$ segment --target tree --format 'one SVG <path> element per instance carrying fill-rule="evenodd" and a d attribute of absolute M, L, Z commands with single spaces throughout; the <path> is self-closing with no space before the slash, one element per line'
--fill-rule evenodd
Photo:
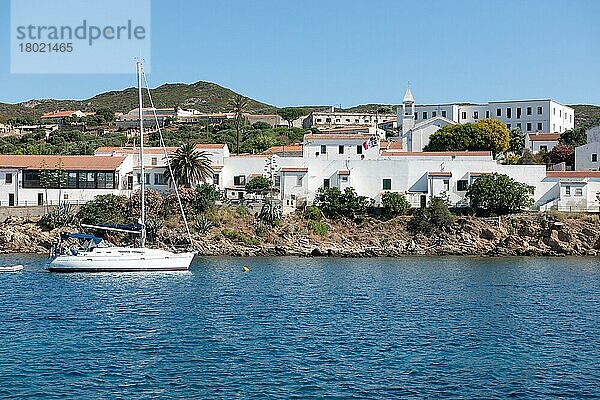
<path fill-rule="evenodd" d="M 384 192 L 382 195 L 382 199 L 383 213 L 384 217 L 389 219 L 401 215 L 405 214 L 406 212 L 411 206 L 404 195 L 400 193 L 394 192 Z"/>
<path fill-rule="evenodd" d="M 354 219 L 360 216 L 365 216 L 373 209 L 374 203 L 373 199 L 363 196 L 357 195 L 353 188 L 349 187 L 342 192 L 337 188 L 320 188 L 317 193 L 314 203 L 323 213 L 327 218 L 338 218 L 345 217 Z"/>
<path fill-rule="evenodd" d="M 212 184 L 203 183 L 205 184 L 198 185 L 195 190 L 194 195 L 192 202 L 192 205 L 195 211 L 204 212 L 213 208 L 219 199 L 220 201 L 221 195 L 218 189 Z"/>
<path fill-rule="evenodd" d="M 128 205 L 129 201 L 126 196 L 109 194 L 107 195 L 98 195 L 92 200 L 82 205 L 78 211 L 77 215 L 81 222 L 81 223 L 94 225 L 97 224 L 119 224 L 131 222 L 128 218 Z"/>
<path fill-rule="evenodd" d="M 488 215 L 492 214 L 501 215 L 512 213 L 530 208 L 533 203 L 531 195 L 534 188 L 532 186 L 519 182 L 508 176 L 503 174 L 494 174 L 490 175 L 484 175 L 475 180 L 468 188 L 466 196 L 470 199 L 471 205 L 479 214 Z"/>
<path fill-rule="evenodd" d="M 512 128 L 509 133 L 509 148 L 508 150 L 517 155 L 522 155 L 525 145 L 525 135 L 523 131 L 519 128 Z"/>
<path fill-rule="evenodd" d="M 240 134 L 244 121 L 244 113 L 248 105 L 248 100 L 245 96 L 238 95 L 230 101 L 230 109 L 235 115 L 236 142 L 236 153 L 239 154 L 240 148 Z"/>
<path fill-rule="evenodd" d="M 246 183 L 245 188 L 248 193 L 258 194 L 262 196 L 269 192 L 272 187 L 272 181 L 264 176 L 256 176 L 251 179 Z"/>
<path fill-rule="evenodd" d="M 519 159 L 518 164 L 521 165 L 539 165 L 544 164 L 544 162 L 543 155 L 537 154 L 533 154 L 529 149 L 525 149 L 523 153 L 523 156 Z"/>
<path fill-rule="evenodd" d="M 452 224 L 454 220 L 453 216 L 449 209 L 450 204 L 447 196 L 433 196 L 430 200 L 428 207 L 418 209 L 414 214 L 408 225 L 408 229 L 414 233 L 418 233 L 431 234 L 433 231 L 446 228 Z"/>
<path fill-rule="evenodd" d="M 505 124 L 500 121 L 495 119 L 487 118 L 478 121 L 475 125 L 480 134 L 478 137 L 473 150 L 479 149 L 484 150 L 489 150 L 496 154 L 503 153 L 509 148 L 510 140 L 510 134 Z"/>
<path fill-rule="evenodd" d="M 560 136 L 559 143 L 571 146 L 576 147 L 583 145 L 587 143 L 587 137 L 585 133 L 585 128 L 573 128 L 575 129 L 568 130 L 564 132 Z"/>
<path fill-rule="evenodd" d="M 299 118 L 304 115 L 305 115 L 305 110 L 301 108 L 295 107 L 286 107 L 281 109 L 280 110 L 279 108 L 278 113 L 282 118 L 288 122 L 289 129 L 290 127 L 291 129 L 293 125 L 293 121 Z"/>
<path fill-rule="evenodd" d="M 175 179 L 175 183 L 184 187 L 189 188 L 201 181 L 211 178 L 213 173 L 211 167 L 211 162 L 206 152 L 196 150 L 193 144 L 187 143 L 176 150 L 169 160 L 173 173 Z M 166 175 L 170 179 L 170 173 Z"/>
<path fill-rule="evenodd" d="M 490 151 L 495 154 L 501 153 L 507 150 L 509 146 L 509 132 L 503 123 L 494 119 L 483 119 L 474 124 L 468 123 L 442 127 L 430 136 L 429 143 L 424 149 L 426 151 Z"/>
<path fill-rule="evenodd" d="M 552 148 L 552 149 L 547 155 L 552 164 L 557 164 L 563 162 L 567 163 L 565 165 L 573 166 L 575 162 L 575 150 L 572 146 L 564 144 L 558 144 Z"/>

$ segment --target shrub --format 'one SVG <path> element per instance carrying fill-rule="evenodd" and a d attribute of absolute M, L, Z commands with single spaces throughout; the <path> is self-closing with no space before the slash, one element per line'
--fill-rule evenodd
<path fill-rule="evenodd" d="M 147 239 L 151 242 L 154 242 L 156 239 L 160 230 L 164 225 L 164 223 L 162 219 L 148 219 L 145 224 L 146 226 Z"/>
<path fill-rule="evenodd" d="M 263 237 L 266 235 L 267 231 L 267 227 L 262 223 L 258 223 L 255 229 L 256 236 Z"/>
<path fill-rule="evenodd" d="M 466 196 L 470 199 L 471 205 L 479 214 L 489 215 L 492 214 L 499 215 L 508 214 L 532 207 L 533 202 L 531 195 L 533 187 L 517 181 L 504 174 L 494 174 L 492 175 L 484 175 L 477 179 L 469 186 Z"/>
<path fill-rule="evenodd" d="M 383 216 L 388 219 L 393 218 L 397 216 L 405 214 L 411 206 L 406 198 L 403 194 L 395 192 L 385 192 L 382 196 Z"/>
<path fill-rule="evenodd" d="M 205 217 L 201 217 L 196 220 L 196 221 L 194 225 L 194 229 L 199 233 L 201 234 L 205 234 L 209 232 L 214 226 L 213 222 L 209 219 Z"/>
<path fill-rule="evenodd" d="M 145 192 L 145 210 L 147 219 L 160 219 L 164 218 L 165 204 L 165 199 L 157 190 L 147 189 Z M 131 219 L 135 220 L 140 217 L 141 200 L 140 191 L 136 191 L 131 196 L 128 203 L 129 211 Z"/>
<path fill-rule="evenodd" d="M 429 234 L 436 230 L 445 228 L 452 224 L 454 219 L 449 209 L 449 200 L 445 197 L 439 196 L 435 196 L 431 198 L 428 208 L 417 209 L 408 225 L 409 230 L 414 233 L 423 232 L 421 233 Z"/>
<path fill-rule="evenodd" d="M 328 234 L 329 230 L 328 225 L 324 222 L 320 221 L 310 220 L 308 224 L 309 231 L 317 235 L 321 236 L 325 236 Z"/>
<path fill-rule="evenodd" d="M 264 223 L 272 226 L 276 224 L 276 222 L 280 220 L 282 213 L 281 204 L 276 200 L 269 199 L 264 201 L 262 205 L 261 209 L 257 217 L 260 221 Z"/>
<path fill-rule="evenodd" d="M 315 206 L 319 208 L 327 218 L 336 218 L 345 217 L 353 219 L 360 215 L 366 215 L 373 209 L 374 201 L 367 197 L 357 195 L 353 188 L 349 187 L 342 192 L 337 188 L 320 188 L 317 193 L 315 200 Z"/>
<path fill-rule="evenodd" d="M 129 218 L 129 209 L 128 205 L 129 201 L 127 197 L 119 195 L 109 194 L 107 195 L 101 195 L 97 196 L 92 200 L 86 203 L 81 206 L 77 215 L 80 221 L 85 224 L 119 224 L 131 222 Z"/>
<path fill-rule="evenodd" d="M 309 220 L 315 221 L 319 221 L 323 218 L 323 214 L 321 210 L 317 207 L 314 205 L 310 205 L 305 211 L 305 217 Z"/>
<path fill-rule="evenodd" d="M 42 216 L 39 222 L 40 225 L 48 229 L 52 229 L 69 226 L 75 225 L 77 221 L 76 213 L 73 206 L 70 204 L 66 203 L 60 205 L 52 211 Z"/>
<path fill-rule="evenodd" d="M 222 197 L 219 191 L 215 185 L 205 183 L 197 186 L 194 192 L 192 202 L 193 209 L 198 212 L 204 212 L 213 208 L 218 200 Z"/>
<path fill-rule="evenodd" d="M 254 246 L 259 244 L 261 242 L 255 238 L 249 238 L 242 233 L 234 230 L 226 229 L 222 229 L 221 233 L 224 237 L 230 240 L 238 242 L 244 244 L 248 246 Z"/>
<path fill-rule="evenodd" d="M 256 176 L 248 181 L 245 186 L 245 188 L 248 193 L 252 193 L 262 195 L 266 194 L 271 189 L 272 185 L 272 181 L 264 176 Z"/>
<path fill-rule="evenodd" d="M 243 217 L 248 216 L 250 213 L 248 209 L 245 205 L 241 204 L 243 205 L 238 205 L 235 209 L 236 216 L 237 215 Z"/>

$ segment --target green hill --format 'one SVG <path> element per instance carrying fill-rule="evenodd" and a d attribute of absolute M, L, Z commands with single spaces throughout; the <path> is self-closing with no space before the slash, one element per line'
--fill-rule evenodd
<path fill-rule="evenodd" d="M 0 120 L 10 118 L 25 116 L 40 116 L 44 113 L 57 110 L 78 109 L 85 111 L 90 111 L 108 107 L 116 112 L 126 112 L 137 107 L 137 89 L 132 87 L 125 90 L 106 92 L 84 100 L 56 100 L 52 99 L 32 100 L 17 104 L 6 104 L 0 103 Z M 203 112 L 224 112 L 229 111 L 228 103 L 238 93 L 213 83 L 200 81 L 192 84 L 165 84 L 152 90 L 151 94 L 156 106 L 160 108 L 168 108 L 178 106 L 182 108 L 193 108 Z M 278 108 L 249 98 L 247 110 L 252 113 L 275 113 Z M 150 105 L 147 96 L 147 92 L 144 92 L 144 105 Z"/>

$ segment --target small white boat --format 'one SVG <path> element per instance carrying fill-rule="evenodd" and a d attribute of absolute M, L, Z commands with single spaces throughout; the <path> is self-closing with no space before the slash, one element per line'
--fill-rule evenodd
<path fill-rule="evenodd" d="M 0 272 L 17 272 L 23 270 L 24 266 L 19 264 L 20 265 L 4 266 L 0 266 Z"/>

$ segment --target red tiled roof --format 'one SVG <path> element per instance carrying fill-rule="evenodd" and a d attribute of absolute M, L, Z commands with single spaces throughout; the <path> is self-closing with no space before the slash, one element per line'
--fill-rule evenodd
<path fill-rule="evenodd" d="M 197 149 L 222 149 L 227 145 L 223 144 L 203 143 L 199 143 L 201 144 L 196 144 L 195 147 Z"/>
<path fill-rule="evenodd" d="M 427 156 L 491 156 L 491 152 L 485 151 L 461 151 L 451 152 L 452 151 L 445 152 L 391 152 L 383 151 L 381 156 L 407 156 L 411 157 L 420 156 L 422 157 Z"/>
<path fill-rule="evenodd" d="M 547 171 L 546 174 L 547 177 L 564 178 L 600 178 L 600 171 Z"/>
<path fill-rule="evenodd" d="M 121 165 L 125 158 L 122 156 L 97 156 L 85 155 L 81 156 L 59 155 L 0 155 L 0 166 L 5 167 L 9 167 L 23 169 L 41 169 L 44 167 L 49 170 L 57 169 L 57 165 L 62 163 L 62 169 L 67 170 L 107 170 L 114 171 Z"/>
<path fill-rule="evenodd" d="M 471 172 L 468 174 L 472 177 L 478 177 L 484 175 L 492 175 L 495 173 L 491 172 Z"/>
<path fill-rule="evenodd" d="M 132 154 L 139 154 L 139 147 L 100 147 L 95 150 L 95 153 L 109 153 Z M 145 147 L 144 150 L 145 154 L 153 154 L 164 155 L 164 149 L 161 147 Z M 171 154 L 175 152 L 179 147 L 166 147 L 167 154 Z"/>
<path fill-rule="evenodd" d="M 264 151 L 263 154 L 269 154 L 287 152 L 301 152 L 302 150 L 302 146 L 300 145 L 291 145 L 287 146 L 273 146 Z"/>
<path fill-rule="evenodd" d="M 263 175 L 259 173 L 254 173 L 249 176 L 250 178 L 251 179 L 257 177 L 262 177 Z"/>
<path fill-rule="evenodd" d="M 281 169 L 282 172 L 308 172 L 308 168 L 304 167 L 305 168 L 299 167 L 286 167 Z"/>
<path fill-rule="evenodd" d="M 304 140 L 333 140 L 346 139 L 366 140 L 372 137 L 372 135 L 362 134 L 307 134 L 304 136 Z"/>
<path fill-rule="evenodd" d="M 224 166 L 218 165 L 211 165 L 210 169 L 211 168 L 213 170 L 221 170 L 225 167 Z"/>
<path fill-rule="evenodd" d="M 452 173 L 448 171 L 429 171 L 428 174 L 429 176 L 436 177 L 451 177 L 452 175 Z"/>
<path fill-rule="evenodd" d="M 350 175 L 350 171 L 348 170 L 338 170 L 337 173 L 339 175 Z"/>
<path fill-rule="evenodd" d="M 528 134 L 530 142 L 531 141 L 558 141 L 560 138 L 560 134 L 556 133 L 539 133 L 531 134 L 532 133 Z"/>
<path fill-rule="evenodd" d="M 56 118 L 69 117 L 76 113 L 79 110 L 69 110 L 65 111 L 57 111 L 43 114 L 40 118 Z"/>

